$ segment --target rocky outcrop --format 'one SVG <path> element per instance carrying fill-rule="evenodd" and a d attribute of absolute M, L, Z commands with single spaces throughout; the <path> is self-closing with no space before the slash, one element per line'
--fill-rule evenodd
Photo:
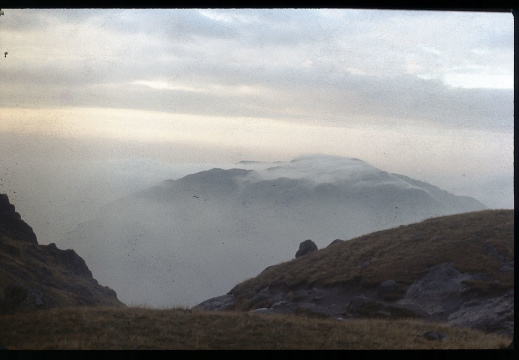
<path fill-rule="evenodd" d="M 65 267 L 75 274 L 90 277 L 92 277 L 92 274 L 85 262 L 75 251 L 71 249 L 63 250 L 58 249 L 55 243 L 50 243 L 47 247 L 47 249 L 57 262 Z"/>
<path fill-rule="evenodd" d="M 300 243 L 299 248 L 295 255 L 296 258 L 303 256 L 311 252 L 316 251 L 318 250 L 317 246 L 312 240 L 308 239 Z"/>
<path fill-rule="evenodd" d="M 6 314 L 52 308 L 63 306 L 80 306 L 84 305 L 93 306 L 99 305 L 106 306 L 125 306 L 117 298 L 115 291 L 99 284 L 92 276 L 91 272 L 83 259 L 73 249 L 61 250 L 53 243 L 46 245 L 39 245 L 32 228 L 23 221 L 5 194 L 0 194 L 0 271 L 2 275 L 0 279 L 0 314 Z"/>
<path fill-rule="evenodd" d="M 336 239 L 332 241 L 328 246 L 334 245 L 340 243 L 344 241 L 345 240 L 338 239 Z"/>
<path fill-rule="evenodd" d="M 424 338 L 430 341 L 442 341 L 447 339 L 448 337 L 445 333 L 437 331 L 430 331 L 432 332 L 427 332 L 421 335 L 424 337 Z"/>
<path fill-rule="evenodd" d="M 205 310 L 218 311 L 230 309 L 234 303 L 234 296 L 230 294 L 225 295 L 209 299 L 192 308 L 195 310 Z"/>
<path fill-rule="evenodd" d="M 448 316 L 448 322 L 456 326 L 469 327 L 485 331 L 508 335 L 509 337 L 514 331 L 514 291 L 513 289 L 498 297 L 476 298 L 462 303 L 459 309 Z"/>
<path fill-rule="evenodd" d="M 254 304 L 253 311 L 257 313 L 299 314 L 320 314 L 333 319 L 342 320 L 361 318 L 418 318 L 435 321 L 443 321 L 455 326 L 474 328 L 489 333 L 495 333 L 512 337 L 514 328 L 514 290 L 512 289 L 500 295 L 478 294 L 467 292 L 467 281 L 480 278 L 480 274 L 461 273 L 448 262 L 432 266 L 429 271 L 413 282 L 398 300 L 388 300 L 387 294 L 395 291 L 400 286 L 394 279 L 386 280 L 374 287 L 366 287 L 359 284 L 355 285 L 326 288 L 315 287 L 293 290 L 264 288 L 260 291 L 250 293 L 249 301 Z M 234 309 L 235 298 L 231 293 L 205 301 L 193 309 L 214 310 L 214 311 Z M 444 340 L 443 336 L 431 333 L 423 336 L 430 340 Z"/>
<path fill-rule="evenodd" d="M 0 194 L 0 228 L 3 232 L 15 237 L 22 241 L 26 241 L 32 243 L 37 244 L 37 239 L 31 227 L 21 219 L 21 217 L 19 213 L 15 211 L 14 205 L 10 204 L 7 194 Z"/>

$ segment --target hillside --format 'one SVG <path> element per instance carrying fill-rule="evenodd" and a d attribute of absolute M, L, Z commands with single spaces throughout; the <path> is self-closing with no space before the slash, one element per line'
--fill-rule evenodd
<path fill-rule="evenodd" d="M 254 310 L 269 313 L 294 313 L 301 312 L 320 313 L 333 318 L 356 318 L 371 317 L 406 318 L 410 317 L 447 322 L 453 325 L 473 327 L 484 331 L 513 335 L 514 265 L 514 212 L 510 210 L 485 210 L 430 219 L 414 224 L 376 232 L 346 241 L 335 242 L 327 247 L 292 260 L 269 267 L 257 276 L 238 284 L 226 295 L 203 302 L 194 308 L 213 310 L 225 309 Z"/>
<path fill-rule="evenodd" d="M 0 314 L 6 314 L 68 306 L 125 306 L 117 298 L 116 292 L 105 286 L 101 286 L 93 277 L 84 260 L 72 250 L 60 250 L 55 244 L 43 245 L 38 244 L 36 236 L 29 225 L 23 221 L 5 194 L 0 194 Z"/>

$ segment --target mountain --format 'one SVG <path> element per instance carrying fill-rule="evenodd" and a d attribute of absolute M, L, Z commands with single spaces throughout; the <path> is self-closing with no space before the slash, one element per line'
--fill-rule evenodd
<path fill-rule="evenodd" d="M 222 293 L 239 282 L 256 274 L 267 266 L 283 261 L 293 256 L 293 247 L 303 239 L 312 238 L 320 248 L 336 238 L 347 239 L 374 231 L 410 223 L 437 216 L 485 209 L 484 205 L 471 198 L 456 196 L 431 185 L 402 176 L 382 171 L 358 159 L 319 155 L 301 156 L 289 162 L 262 163 L 258 162 L 242 162 L 232 169 L 213 169 L 188 175 L 177 180 L 168 180 L 158 185 L 106 205 L 94 220 L 80 224 L 68 234 L 66 246 L 74 249 L 89 263 L 96 278 L 114 288 L 125 303 L 144 304 L 155 306 L 193 305 L 216 294 Z"/>
<path fill-rule="evenodd" d="M 346 241 L 335 241 L 323 249 L 312 251 L 295 259 L 269 267 L 258 275 L 235 286 L 225 295 L 209 299 L 193 308 L 204 310 L 235 310 L 285 314 L 303 314 L 343 320 L 366 318 L 416 318 L 495 333 L 512 337 L 514 330 L 514 210 L 487 210 L 430 219 L 414 224 L 376 232 Z"/>
<path fill-rule="evenodd" d="M 23 221 L 5 194 L 0 194 L 0 315 L 4 314 L 68 306 L 125 306 L 117 298 L 115 291 L 98 283 L 93 277 L 84 260 L 72 250 L 59 250 L 54 243 L 47 245 L 39 245 L 35 234 L 30 226 Z"/>

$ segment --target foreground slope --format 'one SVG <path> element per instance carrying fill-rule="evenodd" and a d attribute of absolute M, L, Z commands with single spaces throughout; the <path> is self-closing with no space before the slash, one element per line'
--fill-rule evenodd
<path fill-rule="evenodd" d="M 228 309 L 251 310 L 268 313 L 318 313 L 335 318 L 352 319 L 367 317 L 404 318 L 412 317 L 447 322 L 452 325 L 467 327 L 513 336 L 514 314 L 513 306 L 514 292 L 514 210 L 486 210 L 431 219 L 418 223 L 373 233 L 347 241 L 335 242 L 327 247 L 292 260 L 268 268 L 256 277 L 238 284 L 226 295 L 203 302 L 194 308 L 210 310 Z"/>
<path fill-rule="evenodd" d="M 31 314 L 0 316 L 0 338 L 7 349 L 117 349 L 139 350 L 182 349 L 190 350 L 221 349 L 331 349 L 352 350 L 403 349 L 497 349 L 506 347 L 512 342 L 510 338 L 493 334 L 485 334 L 478 331 L 413 320 L 401 320 L 391 321 L 376 319 L 352 321 L 340 321 L 291 315 L 269 315 L 227 312 L 221 313 L 175 309 L 162 310 L 138 308 L 86 308 L 82 307 L 46 310 Z M 431 332 L 444 334 L 443 340 L 429 340 Z"/>
<path fill-rule="evenodd" d="M 0 194 L 0 314 L 6 314 L 68 306 L 96 305 L 101 306 L 125 306 L 117 298 L 115 291 L 105 286 L 101 286 L 93 277 L 84 260 L 72 250 L 59 250 L 55 244 L 39 245 L 36 236 L 29 225 L 23 221 L 5 194 Z"/>
<path fill-rule="evenodd" d="M 454 195 L 428 184 L 382 171 L 358 159 L 318 155 L 300 157 L 288 162 L 266 163 L 239 163 L 236 169 L 214 169 L 189 175 L 177 180 L 172 180 L 106 205 L 95 220 L 78 225 L 69 235 L 66 246 L 75 249 L 91 266 L 92 272 L 98 280 L 114 288 L 124 303 L 145 304 L 156 306 L 193 305 L 209 297 L 226 291 L 237 283 L 258 273 L 267 266 L 284 260 L 293 254 L 293 246 L 305 238 L 311 238 L 321 247 L 337 238 L 350 238 L 375 231 L 422 220 L 429 217 L 485 209 L 484 205 L 471 198 Z"/>

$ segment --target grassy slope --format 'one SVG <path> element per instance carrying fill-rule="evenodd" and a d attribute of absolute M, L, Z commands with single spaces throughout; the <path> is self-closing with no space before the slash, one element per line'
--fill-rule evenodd
<path fill-rule="evenodd" d="M 236 286 L 231 292 L 237 297 L 237 309 L 248 309 L 247 299 L 251 291 L 256 292 L 268 286 L 292 289 L 300 287 L 345 285 L 354 282 L 369 286 L 375 285 L 384 280 L 393 279 L 400 285 L 399 290 L 403 293 L 405 287 L 435 264 L 450 261 L 460 272 L 486 272 L 491 274 L 494 281 L 473 283 L 470 285 L 475 289 L 487 292 L 499 292 L 513 287 L 513 273 L 504 273 L 497 271 L 501 265 L 495 258 L 484 254 L 485 244 L 493 244 L 508 262 L 514 259 L 514 210 L 487 210 L 482 211 L 429 219 L 419 223 L 373 233 L 334 245 L 278 265 Z M 367 260 L 371 263 L 366 269 L 361 270 L 361 264 Z"/>
<path fill-rule="evenodd" d="M 341 321 L 300 317 L 292 315 L 268 315 L 230 312 L 214 313 L 181 309 L 155 310 L 140 308 L 92 308 L 83 307 L 55 309 L 0 317 L 0 336 L 3 345 L 9 349 L 288 349 L 488 349 L 505 348 L 512 340 L 500 336 L 484 334 L 473 330 L 450 327 L 444 325 L 408 320 L 373 320 Z M 444 341 L 428 341 L 419 335 L 429 331 L 442 331 L 449 337 Z"/>

